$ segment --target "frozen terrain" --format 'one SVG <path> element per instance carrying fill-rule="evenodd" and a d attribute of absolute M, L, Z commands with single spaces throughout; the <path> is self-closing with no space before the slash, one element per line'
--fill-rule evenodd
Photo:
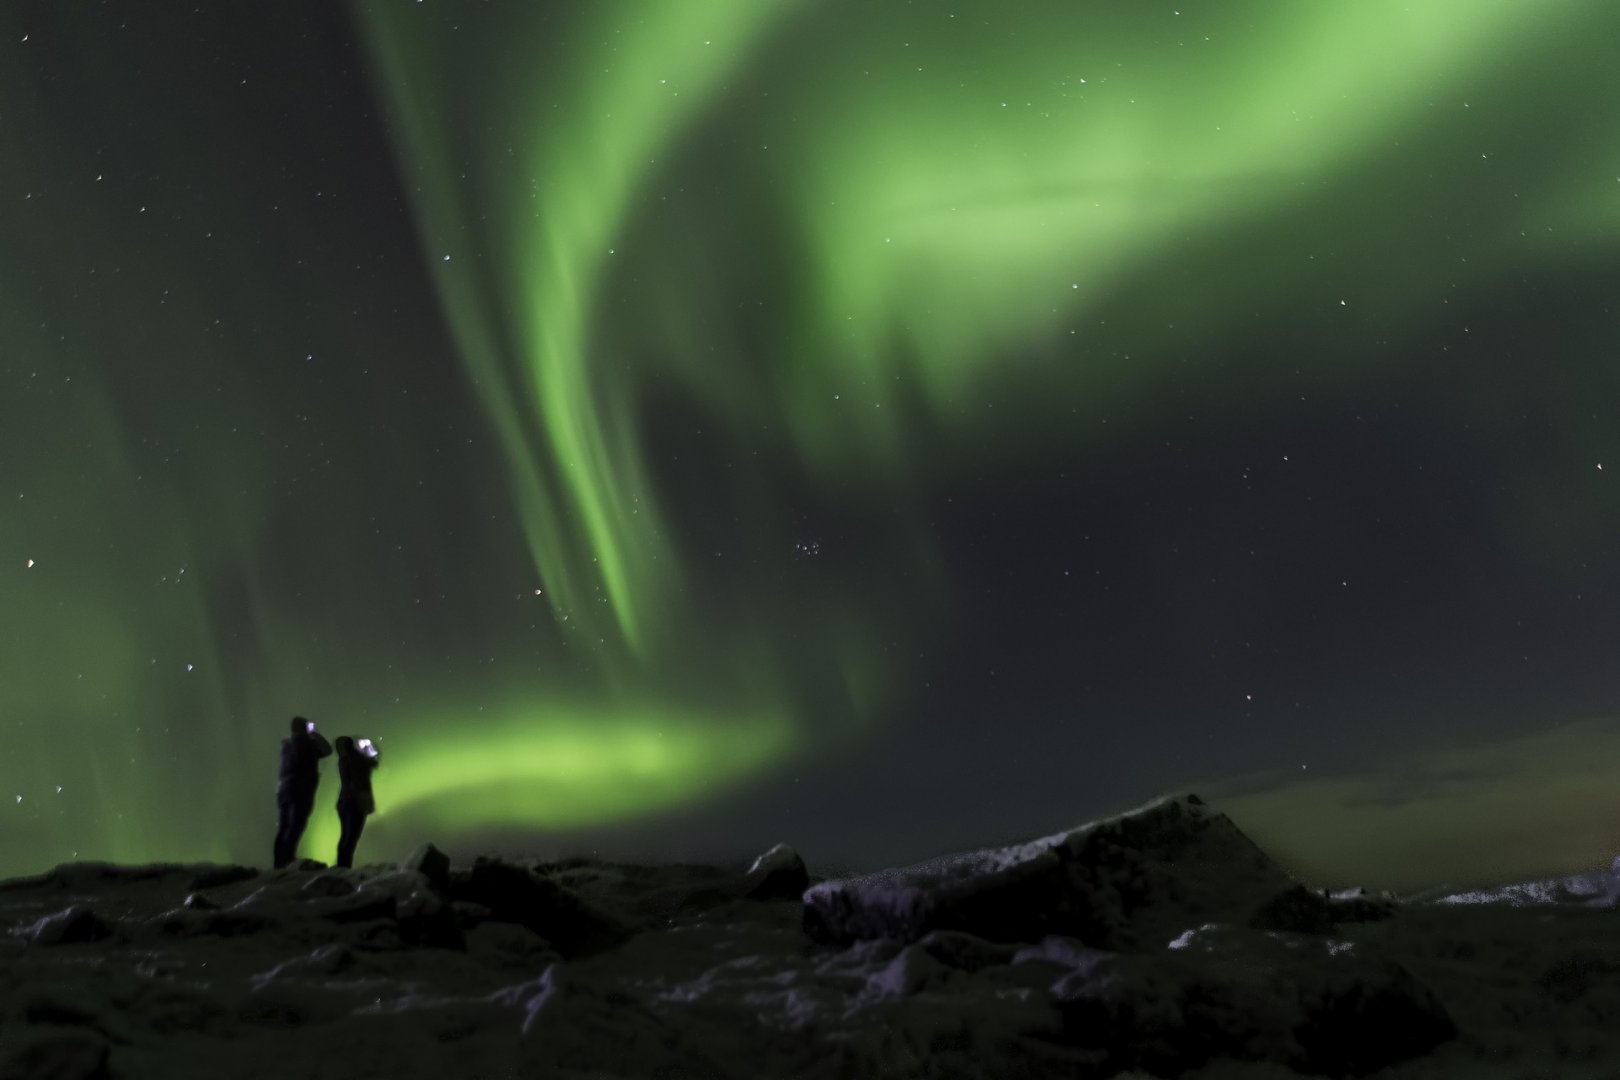
<path fill-rule="evenodd" d="M 1604 871 L 1480 892 L 1410 899 L 1315 891 L 1293 881 L 1223 815 L 1188 795 L 1042 839 L 853 879 L 815 881 L 791 849 L 775 848 L 745 868 L 449 860 L 428 845 L 401 866 L 335 871 L 310 863 L 276 873 L 236 866 L 71 864 L 0 885 L 0 1078 L 421 1078 L 1092 1077 L 1280 1078 L 1298 1076 L 1620 1078 L 1620 874 Z"/>

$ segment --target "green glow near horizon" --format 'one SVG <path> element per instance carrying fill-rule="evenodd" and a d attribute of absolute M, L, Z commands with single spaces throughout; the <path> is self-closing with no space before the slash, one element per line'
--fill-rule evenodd
<path fill-rule="evenodd" d="M 475 731 L 449 733 L 438 738 L 401 740 L 397 749 L 385 738 L 378 741 L 384 760 L 373 781 L 379 804 L 378 824 L 409 835 L 432 836 L 475 828 L 526 826 L 554 830 L 606 824 L 662 810 L 739 782 L 796 749 L 797 736 L 785 718 L 760 716 L 718 725 L 707 714 L 688 714 L 658 705 L 602 712 L 597 705 L 552 705 L 544 709 L 514 705 L 503 713 L 478 716 Z M 335 766 L 329 763 L 318 806 L 305 839 L 304 853 L 324 860 L 335 847 L 339 827 L 326 805 L 336 799 Z"/>

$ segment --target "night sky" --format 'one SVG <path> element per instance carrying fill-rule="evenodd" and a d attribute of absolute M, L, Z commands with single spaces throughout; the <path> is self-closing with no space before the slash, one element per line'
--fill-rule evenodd
<path fill-rule="evenodd" d="M 1293 865 L 1326 878 L 1403 882 L 1603 863 L 1620 848 L 1620 336 L 1620 98 L 1613 81 L 1620 8 L 1610 0 L 1358 0 L 1354 3 L 737 0 L 134 4 L 9 0 L 0 9 L 0 874 L 87 858 L 269 861 L 277 746 L 293 713 L 379 743 L 378 807 L 359 860 L 395 857 L 427 837 L 446 849 L 723 858 L 787 839 L 819 866 L 868 866 L 1047 832 L 1181 788 L 1205 792 Z M 330 859 L 337 777 L 329 764 L 304 852 Z"/>

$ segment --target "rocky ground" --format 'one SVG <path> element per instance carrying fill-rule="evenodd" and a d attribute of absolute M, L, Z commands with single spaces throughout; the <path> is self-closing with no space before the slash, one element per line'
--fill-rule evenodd
<path fill-rule="evenodd" d="M 428 845 L 400 866 L 336 871 L 311 862 L 275 873 L 240 866 L 71 864 L 0 887 L 0 1077 L 138 1080 L 193 1077 L 741 1078 L 1292 1077 L 1299 1076 L 1620 1078 L 1620 875 L 1603 872 L 1482 892 L 1411 899 L 1313 891 L 1292 880 L 1223 816 L 1189 795 L 1039 840 L 856 878 L 816 881 L 788 848 L 775 849 L 745 868 L 480 860 L 456 865 Z"/>

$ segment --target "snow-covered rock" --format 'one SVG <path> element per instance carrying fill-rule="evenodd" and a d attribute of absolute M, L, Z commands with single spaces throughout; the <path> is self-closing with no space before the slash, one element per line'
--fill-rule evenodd
<path fill-rule="evenodd" d="M 1433 902 L 1444 904 L 1500 904 L 1514 906 L 1550 904 L 1562 904 L 1607 909 L 1620 908 L 1620 856 L 1607 870 L 1580 873 L 1560 878 L 1444 893 Z"/>
<path fill-rule="evenodd" d="M 813 937 L 833 944 L 882 935 L 913 942 L 932 930 L 961 930 L 994 941 L 1032 941 L 1051 934 L 1075 937 L 1102 948 L 1157 947 L 1188 925 L 1213 920 L 1247 922 L 1261 905 L 1295 883 L 1224 815 L 1210 810 L 1196 795 L 1159 800 L 1136 811 L 1031 842 L 937 859 L 905 869 L 818 883 L 805 892 L 805 929 Z"/>
<path fill-rule="evenodd" d="M 60 911 L 42 918 L 24 929 L 25 935 L 33 944 L 47 946 L 99 941 L 110 936 L 113 931 L 107 922 L 88 908 L 75 904 Z"/>

